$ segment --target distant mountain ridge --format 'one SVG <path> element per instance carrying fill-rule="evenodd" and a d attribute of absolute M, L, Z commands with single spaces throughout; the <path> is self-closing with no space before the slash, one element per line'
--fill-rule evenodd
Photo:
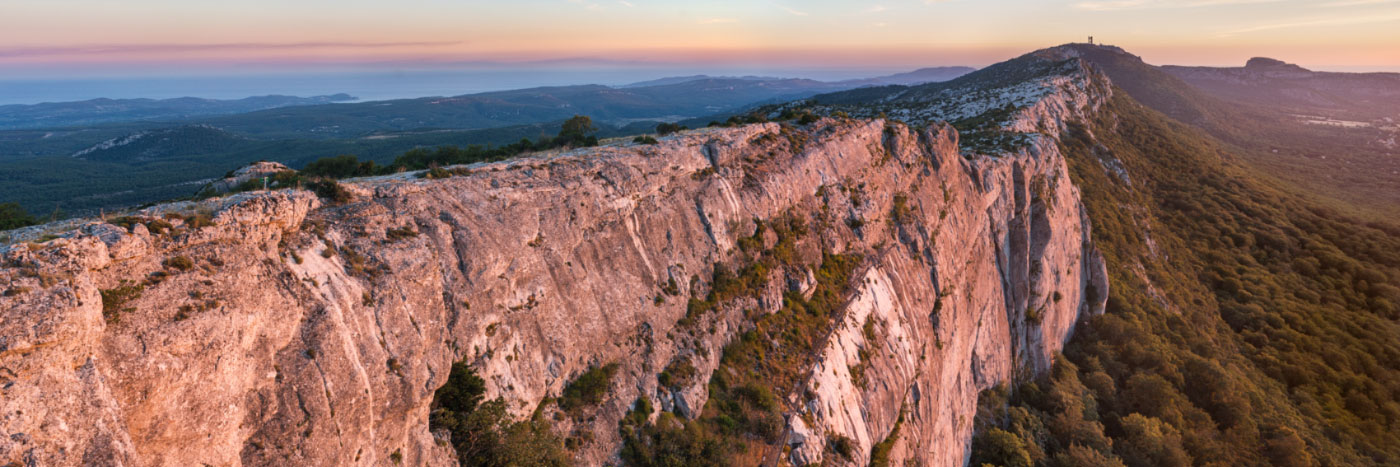
<path fill-rule="evenodd" d="M 124 121 L 165 120 L 242 113 L 291 106 L 335 103 L 357 100 L 352 96 L 340 92 L 339 94 L 304 97 L 277 95 L 257 96 L 233 100 L 222 100 L 188 97 L 165 99 L 117 99 L 101 98 L 82 101 L 64 102 L 48 102 L 37 104 L 17 104 L 0 106 L 0 129 L 24 129 L 98 124 Z"/>
<path fill-rule="evenodd" d="M 781 81 L 786 80 L 797 80 L 840 87 L 880 86 L 887 85 L 912 85 L 950 80 L 974 72 L 976 68 L 962 66 L 923 67 L 913 71 L 875 77 L 824 82 L 802 78 L 791 78 L 752 76 L 742 76 L 736 77 L 722 76 L 698 75 L 670 77 L 628 84 L 619 87 L 628 88 L 681 84 L 694 81 L 711 80 Z"/>
<path fill-rule="evenodd" d="M 1162 66 L 1161 70 L 1173 75 L 1210 94 L 1225 99 L 1259 105 L 1286 107 L 1296 112 L 1342 119 L 1367 120 L 1400 117 L 1400 73 L 1347 73 L 1314 71 L 1276 59 L 1257 57 L 1249 60 L 1244 67 L 1208 67 Z"/>
<path fill-rule="evenodd" d="M 431 97 L 345 104 L 289 107 L 215 118 L 201 121 L 233 131 L 263 136 L 328 138 L 360 136 L 368 132 L 397 131 L 437 128 L 494 128 L 567 119 L 574 115 L 587 115 L 600 122 L 620 125 L 642 120 L 679 120 L 737 111 L 757 105 L 790 101 L 843 90 L 902 82 L 929 82 L 963 74 L 973 69 L 964 67 L 922 69 L 894 75 L 856 80 L 826 82 L 800 78 L 718 77 L 703 75 L 667 78 L 617 87 L 592 84 L 532 88 L 441 97 Z"/>
<path fill-rule="evenodd" d="M 1121 49 L 1083 44 L 1072 44 L 1048 50 L 1081 57 L 1108 74 L 1114 83 L 1140 103 L 1246 150 L 1239 153 L 1255 168 L 1301 188 L 1305 192 L 1340 202 L 1338 206 L 1366 216 L 1394 217 L 1400 202 L 1400 160 L 1396 156 L 1400 134 L 1400 74 L 1319 72 L 1274 59 L 1256 57 L 1240 68 L 1154 66 Z"/>

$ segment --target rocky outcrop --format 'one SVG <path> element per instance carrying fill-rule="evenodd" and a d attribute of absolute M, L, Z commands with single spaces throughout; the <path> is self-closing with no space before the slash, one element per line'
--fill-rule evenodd
<path fill-rule="evenodd" d="M 1286 72 L 1293 72 L 1308 73 L 1311 71 L 1297 65 L 1288 63 L 1280 60 L 1263 57 L 1255 57 L 1248 60 L 1245 66 L 1246 69 L 1261 71 Z"/>
<path fill-rule="evenodd" d="M 264 188 L 277 188 L 277 181 L 265 180 L 279 173 L 291 171 L 286 165 L 277 162 L 263 161 L 258 161 L 230 172 L 223 178 L 212 182 L 202 189 L 201 192 L 216 193 L 226 193 L 234 190 L 242 185 L 251 181 L 263 179 Z"/>
<path fill-rule="evenodd" d="M 771 123 L 684 132 L 653 145 L 619 144 L 461 168 L 450 179 L 430 180 L 404 175 L 347 181 L 350 203 L 327 204 L 304 191 L 256 192 L 196 203 L 159 206 L 118 221 L 85 225 L 48 242 L 10 245 L 1 251 L 0 283 L 9 284 L 0 302 L 0 462 L 41 465 L 322 465 L 452 465 L 456 456 L 428 430 L 429 407 L 452 362 L 467 359 L 488 382 L 488 397 L 504 397 L 513 413 L 523 417 L 591 366 L 619 364 L 605 399 L 582 424 L 563 418 L 555 428 L 585 441 L 573 452 L 580 464 L 597 465 L 617 459 L 618 421 L 639 396 L 685 416 L 696 416 L 708 397 L 704 381 L 717 366 L 725 344 L 752 323 L 748 315 L 779 309 L 784 290 L 807 291 L 823 253 L 859 252 L 865 259 L 838 325 L 805 370 L 810 374 L 798 388 L 773 388 L 788 404 L 785 459 L 797 464 L 823 460 L 827 441 L 841 435 L 855 442 L 854 463 L 861 463 L 904 415 L 890 457 L 932 466 L 964 463 L 978 391 L 1046 368 L 1081 316 L 1102 311 L 1106 288 L 1102 263 L 1089 240 L 1090 225 L 1053 138 L 1036 134 L 1014 153 L 965 157 L 951 126 L 911 126 L 878 120 L 826 119 L 802 128 Z M 688 297 L 704 295 L 713 265 L 735 260 L 739 238 L 752 235 L 759 221 L 798 216 L 814 232 L 796 246 L 794 267 L 772 272 L 761 293 L 722 306 L 695 332 L 680 329 Z M 1041 132 L 1091 111 L 1102 99 L 1082 76 L 1018 113 L 1013 123 Z M 701 377 L 679 388 L 659 388 L 656 375 L 679 355 L 690 358 Z"/>

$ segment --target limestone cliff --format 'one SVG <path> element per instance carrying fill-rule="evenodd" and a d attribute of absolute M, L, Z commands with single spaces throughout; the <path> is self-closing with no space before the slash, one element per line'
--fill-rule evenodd
<path fill-rule="evenodd" d="M 784 290 L 804 291 L 823 253 L 856 252 L 864 257 L 837 327 L 810 361 L 809 376 L 798 388 L 773 388 L 786 403 L 785 449 L 767 460 L 861 464 L 904 416 L 890 456 L 931 466 L 963 464 L 979 389 L 1045 369 L 1083 314 L 1101 312 L 1106 289 L 1102 262 L 1089 240 L 1090 225 L 1053 137 L 1065 122 L 1092 111 L 1106 98 L 1103 77 L 1072 66 L 1037 85 L 1006 124 L 1025 143 L 1001 154 L 975 154 L 960 146 L 957 132 L 943 124 L 910 126 L 878 119 L 829 118 L 804 126 L 761 124 L 684 132 L 652 145 L 619 144 L 468 167 L 443 180 L 418 179 L 411 174 L 345 181 L 351 200 L 337 205 L 298 190 L 248 193 L 200 202 L 160 205 L 119 220 L 89 223 L 42 243 L 17 243 L 0 250 L 0 430 L 0 461 L 31 465 L 451 465 L 456 456 L 428 430 L 429 407 L 452 362 L 465 359 L 486 378 L 490 397 L 501 396 L 523 417 L 592 365 L 620 364 L 603 403 L 581 424 L 565 418 L 555 428 L 586 440 L 573 451 L 579 464 L 600 465 L 617 459 L 618 422 L 639 395 L 682 415 L 695 416 L 706 402 L 706 381 L 727 342 L 750 326 L 750 316 L 780 308 Z M 796 244 L 794 267 L 773 271 L 763 293 L 720 305 L 696 331 L 680 329 L 688 297 L 704 296 L 713 267 L 737 259 L 739 238 L 753 236 L 757 224 L 784 216 L 800 217 L 812 233 Z M 689 357 L 701 376 L 683 387 L 659 388 L 657 374 L 679 355 Z M 853 460 L 831 458 L 825 444 L 838 434 L 855 442 Z"/>

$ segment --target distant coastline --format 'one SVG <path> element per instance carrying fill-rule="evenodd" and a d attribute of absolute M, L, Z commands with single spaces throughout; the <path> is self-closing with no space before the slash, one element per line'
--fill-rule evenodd
<path fill-rule="evenodd" d="M 751 75 L 833 80 L 852 79 L 905 71 L 915 68 L 783 69 L 648 66 L 644 67 L 587 67 L 490 68 L 454 70 L 404 70 L 250 74 L 246 75 L 199 75 L 153 78 L 143 77 L 85 77 L 54 79 L 0 79 L 0 105 L 77 101 L 101 98 L 121 99 L 142 98 L 162 99 L 184 97 L 215 99 L 235 99 L 266 95 L 309 96 L 343 92 L 358 97 L 358 102 L 437 96 L 449 96 L 535 87 L 586 84 L 619 85 L 677 76 L 700 74 L 740 76 Z"/>

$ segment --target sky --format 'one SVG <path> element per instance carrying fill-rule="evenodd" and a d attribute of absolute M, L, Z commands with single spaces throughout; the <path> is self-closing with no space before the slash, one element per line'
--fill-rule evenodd
<path fill-rule="evenodd" d="M 1238 66 L 1251 56 L 1269 56 L 1316 69 L 1400 71 L 1400 0 L 761 0 L 683 1 L 661 0 L 239 0 L 0 0 L 0 80 L 109 79 L 154 76 L 224 76 L 251 73 L 319 73 L 484 68 L 572 67 L 742 71 L 839 75 L 943 65 L 984 66 L 1041 48 L 1096 37 L 1100 42 L 1121 46 L 1154 64 Z"/>

